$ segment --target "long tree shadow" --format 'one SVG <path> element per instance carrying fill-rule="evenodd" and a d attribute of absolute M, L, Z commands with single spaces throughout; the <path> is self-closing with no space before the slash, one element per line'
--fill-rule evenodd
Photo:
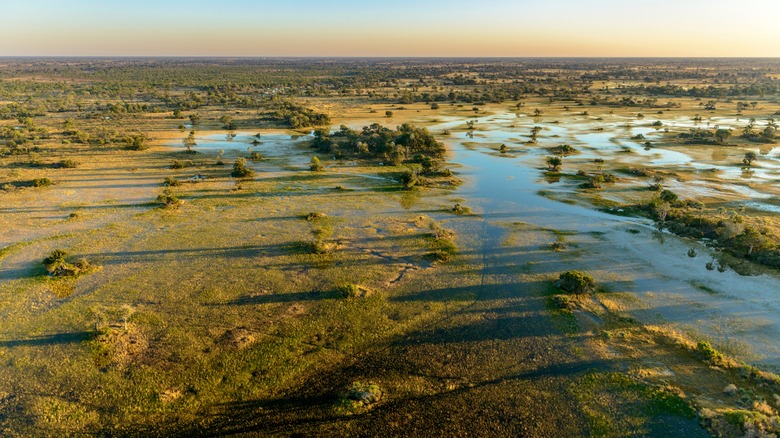
<path fill-rule="evenodd" d="M 321 292 L 300 292 L 272 294 L 243 297 L 230 301 L 222 303 L 211 304 L 214 306 L 244 305 L 253 305 L 277 303 L 289 303 L 307 301 L 316 301 L 343 298 L 343 296 L 336 291 L 325 291 Z"/>
<path fill-rule="evenodd" d="M 61 333 L 21 339 L 0 341 L 0 347 L 38 346 L 48 346 L 52 345 L 77 343 L 93 339 L 95 335 L 95 332 L 89 331 L 84 331 L 80 332 L 75 332 Z"/>
<path fill-rule="evenodd" d="M 349 370 L 345 369 L 325 378 L 320 377 L 302 386 L 308 389 L 296 396 L 236 402 L 215 406 L 216 414 L 206 428 L 196 430 L 179 431 L 178 436 L 186 436 L 193 433 L 200 436 L 220 436 L 257 433 L 270 434 L 293 434 L 297 436 L 316 435 L 328 431 L 343 430 L 338 426 L 346 422 L 363 423 L 364 427 L 356 436 L 367 436 L 383 429 L 382 419 L 414 411 L 428 431 L 436 430 L 442 413 L 440 409 L 458 399 L 468 399 L 474 397 L 482 397 L 481 393 L 516 383 L 522 384 L 530 380 L 579 376 L 593 370 L 611 370 L 617 366 L 607 361 L 582 360 L 554 365 L 482 381 L 466 386 L 429 394 L 425 394 L 408 398 L 393 399 L 383 403 L 370 412 L 348 417 L 337 413 L 334 407 L 340 396 L 339 392 L 349 380 Z M 487 406 L 494 405 L 500 400 L 482 400 Z M 453 415 L 457 412 L 458 404 L 453 402 Z"/>

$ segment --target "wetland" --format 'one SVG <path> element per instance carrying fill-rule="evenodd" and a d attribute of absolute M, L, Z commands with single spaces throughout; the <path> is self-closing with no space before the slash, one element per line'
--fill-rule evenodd
<path fill-rule="evenodd" d="M 11 436 L 302 436 L 429 435 L 560 436 L 775 436 L 780 402 L 780 221 L 780 155 L 775 136 L 780 109 L 780 61 L 769 59 L 500 59 L 51 59 L 3 58 L 0 69 L 0 434 Z M 579 288 L 571 286 L 568 277 L 588 280 Z"/>

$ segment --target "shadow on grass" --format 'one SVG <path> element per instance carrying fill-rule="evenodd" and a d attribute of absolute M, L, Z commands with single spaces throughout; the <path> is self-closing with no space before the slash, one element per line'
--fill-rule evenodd
<path fill-rule="evenodd" d="M 90 340 L 94 338 L 96 332 L 86 331 L 80 332 L 71 332 L 45 335 L 23 339 L 0 341 L 0 347 L 38 346 L 46 346 L 77 343 Z"/>
<path fill-rule="evenodd" d="M 207 427 L 198 430 L 178 431 L 178 436 L 194 435 L 211 437 L 260 433 L 265 434 L 293 434 L 289 436 L 329 435 L 341 429 L 344 423 L 350 423 L 352 434 L 359 436 L 378 433 L 381 429 L 389 429 L 386 419 L 401 417 L 412 418 L 412 413 L 420 430 L 434 431 L 443 428 L 442 420 L 449 422 L 456 418 L 468 425 L 470 416 L 476 415 L 475 407 L 471 406 L 469 415 L 460 401 L 480 401 L 479 410 L 497 408 L 502 401 L 498 399 L 486 400 L 494 391 L 506 391 L 517 386 L 522 387 L 527 381 L 559 377 L 573 378 L 594 370 L 612 369 L 612 364 L 604 361 L 583 360 L 570 363 L 558 364 L 494 379 L 485 380 L 471 385 L 437 393 L 392 399 L 382 403 L 369 412 L 347 416 L 337 414 L 334 408 L 337 402 L 339 389 L 345 387 L 350 380 L 350 370 L 344 369 L 329 377 L 319 378 L 317 383 L 312 382 L 305 394 L 298 396 L 259 400 L 243 401 L 215 406 L 216 415 Z M 491 418 L 482 417 L 479 424 L 472 424 L 466 428 L 473 431 L 496 426 L 509 420 L 502 413 Z M 502 424 L 500 429 L 520 427 L 523 421 L 537 421 L 517 414 L 513 424 Z M 528 403 L 539 403 L 539 400 L 529 400 Z M 569 417 L 572 413 L 567 413 L 562 417 Z M 524 409 L 515 409 L 516 414 Z M 443 409 L 449 405 L 451 410 Z"/>
<path fill-rule="evenodd" d="M 289 303 L 305 301 L 313 301 L 335 299 L 343 298 L 343 295 L 335 291 L 326 291 L 324 292 L 306 292 L 284 293 L 242 297 L 228 302 L 212 304 L 214 306 L 243 305 L 251 305 L 277 303 Z"/>

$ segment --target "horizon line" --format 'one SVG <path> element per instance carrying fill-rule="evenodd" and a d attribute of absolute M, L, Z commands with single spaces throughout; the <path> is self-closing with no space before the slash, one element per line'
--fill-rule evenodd
<path fill-rule="evenodd" d="M 498 60 L 507 59 L 638 59 L 718 59 L 775 59 L 780 60 L 780 56 L 666 56 L 662 55 L 652 56 L 526 56 L 481 56 L 477 55 L 447 56 L 434 55 L 428 56 L 413 55 L 387 56 L 337 55 L 4 55 L 0 54 L 0 59 L 135 59 L 168 59 L 172 58 L 185 59 L 494 59 Z"/>

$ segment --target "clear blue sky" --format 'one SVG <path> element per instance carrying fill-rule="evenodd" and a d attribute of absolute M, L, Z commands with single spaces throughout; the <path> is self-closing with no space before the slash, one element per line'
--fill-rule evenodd
<path fill-rule="evenodd" d="M 525 1 L 401 0 L 377 2 L 349 0 L 322 1 L 174 0 L 99 1 L 95 0 L 0 0 L 0 56 L 74 55 L 373 56 L 780 56 L 780 2 L 776 0 L 652 0 L 547 0 Z"/>

